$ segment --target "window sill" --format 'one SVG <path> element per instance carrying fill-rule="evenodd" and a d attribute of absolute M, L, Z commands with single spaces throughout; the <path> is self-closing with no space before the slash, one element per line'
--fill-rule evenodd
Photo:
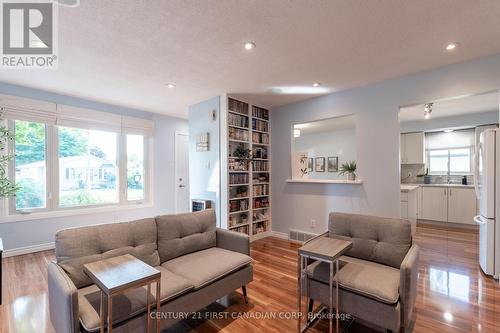
<path fill-rule="evenodd" d="M 21 214 L 9 215 L 4 217 L 0 217 L 0 223 L 8 223 L 53 218 L 84 215 L 93 214 L 115 212 L 115 211 L 132 210 L 153 207 L 153 203 L 141 203 L 139 204 L 134 204 L 120 205 L 100 207 L 88 208 L 80 208 L 68 210 L 64 210 L 44 212 L 37 212 L 26 214 Z"/>

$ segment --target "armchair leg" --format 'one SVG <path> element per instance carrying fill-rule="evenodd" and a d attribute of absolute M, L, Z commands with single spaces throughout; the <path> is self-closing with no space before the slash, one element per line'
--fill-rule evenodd
<path fill-rule="evenodd" d="M 242 285 L 242 290 L 244 298 L 246 304 L 248 304 L 249 301 L 248 300 L 247 292 L 245 284 L 243 287 Z"/>

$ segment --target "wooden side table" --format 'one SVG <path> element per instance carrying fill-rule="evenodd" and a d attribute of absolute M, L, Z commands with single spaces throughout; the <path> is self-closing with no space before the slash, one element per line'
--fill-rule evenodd
<path fill-rule="evenodd" d="M 334 276 L 333 271 L 334 263 L 336 267 L 336 275 L 339 270 L 339 258 L 353 246 L 352 242 L 344 240 L 323 236 L 312 240 L 298 249 L 300 269 L 298 280 L 298 313 L 302 314 L 302 286 L 305 285 L 305 294 L 308 296 L 307 280 L 308 276 L 308 263 L 309 259 L 325 262 L 329 264 L 329 324 L 329 332 L 332 333 L 333 329 L 332 313 L 333 311 L 333 280 Z M 339 332 L 339 284 L 337 278 L 336 285 L 336 305 L 335 309 L 336 319 L 336 332 Z M 303 329 L 301 325 L 301 318 L 299 315 L 297 329 L 298 333 L 302 333 L 308 329 L 310 324 L 306 319 L 306 324 Z"/>
<path fill-rule="evenodd" d="M 147 332 L 149 333 L 151 328 L 151 307 L 150 303 L 151 291 L 151 285 L 156 282 L 156 310 L 160 311 L 161 272 L 129 254 L 86 264 L 84 266 L 84 271 L 100 289 L 100 324 L 101 328 L 100 332 L 104 333 L 103 299 L 105 295 L 107 298 L 107 332 L 112 333 L 112 298 L 117 295 L 122 294 L 131 289 L 147 286 Z M 160 333 L 160 316 L 156 316 L 156 332 Z"/>

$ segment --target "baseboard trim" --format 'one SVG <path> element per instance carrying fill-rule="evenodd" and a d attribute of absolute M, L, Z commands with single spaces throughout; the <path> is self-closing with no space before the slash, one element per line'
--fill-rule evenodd
<path fill-rule="evenodd" d="M 23 255 L 42 251 L 54 249 L 55 247 L 55 242 L 50 242 L 52 243 L 48 243 L 30 246 L 23 247 L 12 249 L 6 250 L 2 253 L 4 258 L 9 257 Z"/>
<path fill-rule="evenodd" d="M 301 244 L 302 244 L 302 242 L 295 240 L 293 240 L 289 239 L 289 235 L 286 233 L 279 232 L 275 231 L 272 231 L 271 236 L 287 240 L 294 243 Z"/>

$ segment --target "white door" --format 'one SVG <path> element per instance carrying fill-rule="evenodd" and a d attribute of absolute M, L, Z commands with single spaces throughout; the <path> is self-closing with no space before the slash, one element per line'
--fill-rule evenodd
<path fill-rule="evenodd" d="M 474 218 L 474 220 L 479 226 L 479 258 L 480 266 L 485 274 L 490 275 L 495 275 L 494 268 L 494 252 L 495 244 L 494 229 L 495 221 L 490 219 L 486 219 L 479 215 Z"/>
<path fill-rule="evenodd" d="M 448 209 L 447 208 L 447 188 L 443 187 L 423 187 L 422 192 L 422 218 L 428 220 L 447 222 Z"/>
<path fill-rule="evenodd" d="M 189 179 L 189 135 L 186 133 L 175 132 L 175 175 L 176 197 L 176 213 L 186 212 L 190 211 Z"/>
<path fill-rule="evenodd" d="M 476 197 L 475 192 L 473 188 L 455 188 L 451 187 L 453 188 L 449 188 L 448 207 L 448 222 L 468 224 L 475 224 L 473 219 L 476 214 Z"/>
<path fill-rule="evenodd" d="M 423 132 L 419 132 L 417 133 L 409 133 L 405 134 L 405 153 L 406 159 L 405 163 L 410 164 L 423 164 L 425 159 L 425 137 Z"/>

